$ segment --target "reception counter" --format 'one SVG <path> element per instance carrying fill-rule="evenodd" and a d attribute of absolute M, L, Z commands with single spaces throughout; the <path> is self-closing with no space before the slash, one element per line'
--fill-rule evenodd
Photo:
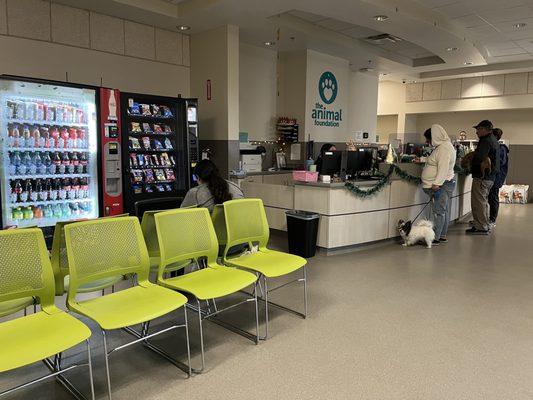
<path fill-rule="evenodd" d="M 285 180 L 286 184 L 273 184 L 248 181 L 242 181 L 241 186 L 247 197 L 262 198 L 271 229 L 286 230 L 285 210 L 295 209 L 318 213 L 320 217 L 317 245 L 329 252 L 359 247 L 364 245 L 398 237 L 397 224 L 399 219 L 409 220 L 414 218 L 423 208 L 429 199 L 420 187 L 393 177 L 383 190 L 374 195 L 364 199 L 357 197 L 344 187 L 344 183 L 304 183 Z M 470 212 L 471 177 L 458 176 L 452 202 L 452 220 L 457 220 Z M 373 181 L 364 181 L 357 183 L 362 189 L 377 184 Z M 429 205 L 421 217 L 429 217 Z"/>

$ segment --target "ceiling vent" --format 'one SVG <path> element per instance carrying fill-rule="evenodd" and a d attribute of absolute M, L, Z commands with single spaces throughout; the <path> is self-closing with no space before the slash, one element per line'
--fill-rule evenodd
<path fill-rule="evenodd" d="M 396 36 L 390 34 L 384 33 L 385 34 L 381 34 L 367 37 L 365 40 L 375 44 L 396 43 L 401 41 L 404 40 Z"/>

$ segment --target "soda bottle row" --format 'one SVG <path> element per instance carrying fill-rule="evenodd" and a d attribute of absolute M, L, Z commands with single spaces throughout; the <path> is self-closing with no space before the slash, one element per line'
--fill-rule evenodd
<path fill-rule="evenodd" d="M 65 219 L 74 216 L 83 216 L 89 214 L 91 211 L 91 202 L 76 202 L 72 203 L 68 203 L 51 205 L 36 206 L 18 207 L 12 208 L 11 213 L 12 220 L 29 220 L 47 218 Z"/>
<path fill-rule="evenodd" d="M 78 123 L 83 124 L 87 123 L 87 115 L 81 108 L 74 106 L 62 104 L 53 104 L 34 101 L 25 101 L 14 99 L 10 100 L 7 100 L 6 109 L 7 114 L 6 117 L 10 119 L 23 119 L 33 121 L 44 121 L 62 123 Z"/>
<path fill-rule="evenodd" d="M 88 141 L 86 129 L 78 127 L 51 126 L 26 125 L 11 123 L 8 126 L 7 144 L 9 148 L 36 148 L 55 149 L 88 148 Z"/>
<path fill-rule="evenodd" d="M 11 182 L 11 199 L 11 204 L 31 202 L 65 200 L 88 199 L 90 195 L 89 190 L 89 178 L 71 178 L 55 179 L 47 178 L 46 180 L 42 179 L 29 179 L 23 180 L 17 179 Z"/>
<path fill-rule="evenodd" d="M 8 171 L 10 176 L 19 175 L 72 174 L 82 174 L 87 173 L 88 158 L 88 154 L 84 152 L 42 152 L 33 152 L 27 151 L 23 152 L 15 151 L 9 153 L 9 162 Z"/>

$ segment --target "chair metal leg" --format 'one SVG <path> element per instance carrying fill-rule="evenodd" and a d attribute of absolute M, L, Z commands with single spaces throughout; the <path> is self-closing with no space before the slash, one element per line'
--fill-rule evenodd
<path fill-rule="evenodd" d="M 105 294 L 105 288 L 103 288 L 101 292 L 101 295 L 104 296 Z"/>
<path fill-rule="evenodd" d="M 24 308 L 24 316 L 27 316 L 27 308 Z"/>
<path fill-rule="evenodd" d="M 259 344 L 259 319 L 258 304 L 257 285 L 257 281 L 256 284 L 254 286 L 254 299 L 256 327 L 256 336 L 255 343 L 256 345 Z"/>
<path fill-rule="evenodd" d="M 90 343 L 89 339 L 86 340 L 87 346 L 88 361 L 89 377 L 90 381 L 91 397 L 92 400 L 95 400 L 94 383 L 92 367 L 92 360 Z"/>
<path fill-rule="evenodd" d="M 261 339 L 265 340 L 268 338 L 269 318 L 269 313 L 268 306 L 269 308 L 268 291 L 268 287 L 267 280 L 266 276 L 263 275 L 264 288 L 265 310 L 265 336 Z"/>
<path fill-rule="evenodd" d="M 189 337 L 188 326 L 187 307 L 185 306 L 183 307 L 184 311 L 184 318 L 185 322 L 186 340 L 187 351 L 188 367 L 188 377 L 190 378 L 192 375 L 191 357 L 190 350 L 190 342 Z"/>
<path fill-rule="evenodd" d="M 102 329 L 103 341 L 104 346 L 105 364 L 107 381 L 108 395 L 109 400 L 112 400 L 111 387 L 110 375 L 109 366 L 109 362 L 108 358 L 109 356 L 107 344 L 106 334 L 105 330 Z"/>
<path fill-rule="evenodd" d="M 307 316 L 308 310 L 308 306 L 307 287 L 307 268 L 305 265 L 303 268 L 303 275 L 304 295 L 304 320 Z"/>
<path fill-rule="evenodd" d="M 200 300 L 196 299 L 197 303 L 198 311 L 199 333 L 200 338 L 201 354 L 201 364 L 202 366 L 200 370 L 195 370 L 195 373 L 201 373 L 204 371 L 205 367 L 204 343 L 203 336 L 202 318 L 201 309 L 201 305 Z"/>

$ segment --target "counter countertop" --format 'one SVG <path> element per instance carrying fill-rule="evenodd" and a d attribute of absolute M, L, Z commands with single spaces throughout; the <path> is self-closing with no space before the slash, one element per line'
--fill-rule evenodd
<path fill-rule="evenodd" d="M 293 185 L 306 186 L 315 187 L 319 187 L 331 189 L 339 189 L 345 187 L 345 182 L 326 183 L 318 181 L 319 182 L 307 182 L 295 181 Z M 373 186 L 377 184 L 378 180 L 365 180 L 364 181 L 360 181 L 352 182 L 357 186 Z"/>
<path fill-rule="evenodd" d="M 273 171 L 269 171 L 251 172 L 245 173 L 247 174 L 243 176 L 239 176 L 234 174 L 230 174 L 231 179 L 232 178 L 243 179 L 249 176 L 271 175 L 273 175 L 292 174 L 293 170 L 277 170 Z"/>

